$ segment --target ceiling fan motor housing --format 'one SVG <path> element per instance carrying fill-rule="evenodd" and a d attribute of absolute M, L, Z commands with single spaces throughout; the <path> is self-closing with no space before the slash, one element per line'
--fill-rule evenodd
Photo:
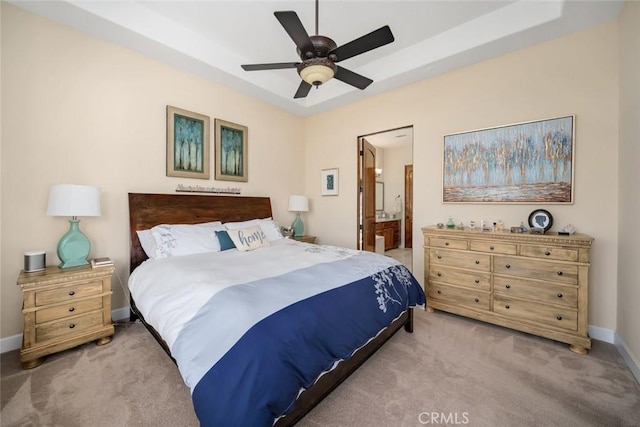
<path fill-rule="evenodd" d="M 330 38 L 325 36 L 319 35 L 313 35 L 309 37 L 314 47 L 315 52 L 303 52 L 298 48 L 296 49 L 298 54 L 300 58 L 304 61 L 310 58 L 317 57 L 328 57 L 329 52 L 337 48 L 336 43 Z M 337 58 L 332 58 L 333 61 Z"/>

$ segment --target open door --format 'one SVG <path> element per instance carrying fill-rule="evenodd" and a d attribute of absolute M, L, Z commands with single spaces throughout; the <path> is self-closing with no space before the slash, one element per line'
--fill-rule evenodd
<path fill-rule="evenodd" d="M 375 217 L 376 213 L 375 206 L 375 180 L 375 147 L 363 138 L 359 138 L 358 151 L 359 158 L 358 167 L 358 178 L 359 182 L 358 207 L 359 216 L 358 227 L 358 248 L 361 250 L 375 252 Z"/>

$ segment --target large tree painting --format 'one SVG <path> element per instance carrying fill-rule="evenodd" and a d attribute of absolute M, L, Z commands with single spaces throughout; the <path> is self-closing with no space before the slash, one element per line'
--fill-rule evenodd
<path fill-rule="evenodd" d="M 248 182 L 247 165 L 247 127 L 217 119 L 215 120 L 216 132 L 216 161 L 215 180 L 241 181 Z"/>

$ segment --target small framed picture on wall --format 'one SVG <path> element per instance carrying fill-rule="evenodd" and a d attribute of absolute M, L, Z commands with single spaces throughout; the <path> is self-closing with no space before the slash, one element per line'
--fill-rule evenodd
<path fill-rule="evenodd" d="M 322 182 L 321 195 L 324 196 L 338 196 L 339 185 L 338 168 L 333 168 L 331 169 L 323 169 L 321 172 L 321 184 Z"/>

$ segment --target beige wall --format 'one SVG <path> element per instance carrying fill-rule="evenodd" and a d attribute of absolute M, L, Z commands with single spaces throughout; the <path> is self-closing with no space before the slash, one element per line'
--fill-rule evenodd
<path fill-rule="evenodd" d="M 45 216 L 49 184 L 68 183 L 96 185 L 102 189 L 102 217 L 82 219 L 81 227 L 93 243 L 91 256 L 110 256 L 115 260 L 119 277 L 126 284 L 129 254 L 127 192 L 173 192 L 179 183 L 223 187 L 241 187 L 243 195 L 271 196 L 275 218 L 288 225 L 293 218 L 287 210 L 288 195 L 303 193 L 304 128 L 302 119 L 189 74 L 164 65 L 128 50 L 92 38 L 74 30 L 37 17 L 2 1 L 2 141 L 1 308 L 1 337 L 22 333 L 21 294 L 16 282 L 17 275 L 23 266 L 23 251 L 37 249 L 46 250 L 48 263 L 58 263 L 55 251 L 57 241 L 68 228 L 68 219 Z M 249 183 L 239 183 L 165 177 L 166 104 L 207 115 L 211 120 L 211 138 L 213 142 L 213 118 L 219 118 L 249 126 Z M 125 306 L 123 293 L 117 280 L 115 280 L 114 308 Z"/>
<path fill-rule="evenodd" d="M 306 159 L 305 170 L 308 196 L 313 200 L 313 210 L 308 214 L 309 232 L 318 236 L 321 242 L 356 247 L 356 142 L 358 136 L 409 125 L 414 125 L 413 163 L 414 167 L 414 273 L 422 282 L 423 268 L 420 227 L 446 221 L 451 214 L 456 222 L 502 219 L 507 227 L 527 220 L 530 212 L 540 205 L 505 205 L 501 204 L 457 205 L 441 204 L 441 164 L 443 135 L 462 131 L 546 118 L 576 114 L 575 203 L 571 205 L 544 205 L 553 215 L 557 226 L 572 223 L 579 231 L 594 236 L 590 297 L 589 324 L 612 329 L 616 328 L 618 227 L 618 88 L 617 23 L 609 23 L 399 89 L 306 120 Z M 340 167 L 340 197 L 320 197 L 318 184 L 321 168 Z M 326 138 L 326 129 L 331 129 L 331 138 Z"/>
<path fill-rule="evenodd" d="M 640 181 L 640 88 L 640 2 L 627 2 L 620 18 L 620 161 L 619 178 L 620 182 L 619 195 L 619 236 L 617 333 L 621 337 L 635 361 L 636 366 L 640 366 L 640 311 L 637 306 L 640 301 L 640 229 L 637 222 L 640 217 L 640 193 L 637 186 Z"/>

